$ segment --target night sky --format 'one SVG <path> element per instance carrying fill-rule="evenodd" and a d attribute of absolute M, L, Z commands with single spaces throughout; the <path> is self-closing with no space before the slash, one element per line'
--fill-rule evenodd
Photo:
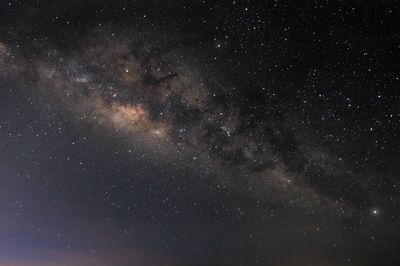
<path fill-rule="evenodd" d="M 393 0 L 258 1 L 140 0 L 0 0 L 0 266 L 221 266 L 257 265 L 274 266 L 372 266 L 400 265 L 400 3 Z"/>

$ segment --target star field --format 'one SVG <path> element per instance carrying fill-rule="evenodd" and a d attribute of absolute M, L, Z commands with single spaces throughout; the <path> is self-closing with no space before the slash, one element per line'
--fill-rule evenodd
<path fill-rule="evenodd" d="M 395 1 L 362 2 L 358 1 L 306 1 L 301 3 L 241 1 L 28 1 L 0 1 L 0 265 L 368 265 L 397 265 L 400 260 L 398 247 L 400 222 L 399 139 L 400 121 L 399 66 L 400 42 L 398 30 L 400 8 Z"/>

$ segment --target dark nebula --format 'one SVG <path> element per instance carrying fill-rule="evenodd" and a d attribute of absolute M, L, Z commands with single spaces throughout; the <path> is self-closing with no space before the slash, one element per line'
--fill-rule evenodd
<path fill-rule="evenodd" d="M 304 1 L 296 3 L 273 1 L 89 1 L 11 0 L 0 3 L 0 265 L 86 265 L 273 265 L 277 266 L 302 265 L 399 265 L 400 261 L 400 160 L 399 140 L 400 120 L 400 94 L 398 90 L 400 74 L 400 7 L 396 1 Z"/>

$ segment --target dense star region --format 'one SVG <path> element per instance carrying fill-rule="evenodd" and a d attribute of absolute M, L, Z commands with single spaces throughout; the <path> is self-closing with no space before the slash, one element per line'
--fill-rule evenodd
<path fill-rule="evenodd" d="M 369 3 L 358 1 L 307 1 L 300 3 L 272 1 L 131 1 L 13 1 L 0 1 L 0 265 L 121 265 L 329 265 L 398 265 L 400 261 L 400 205 L 400 155 L 398 134 L 400 127 L 399 79 L 400 41 L 398 30 L 400 7 L 394 0 Z"/>

